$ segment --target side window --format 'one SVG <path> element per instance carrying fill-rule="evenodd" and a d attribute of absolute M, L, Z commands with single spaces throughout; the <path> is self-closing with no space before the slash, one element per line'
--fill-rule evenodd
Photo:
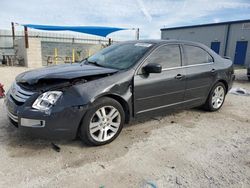
<path fill-rule="evenodd" d="M 166 45 L 160 47 L 149 55 L 148 59 L 146 60 L 146 64 L 151 63 L 156 63 L 161 64 L 163 69 L 166 68 L 170 68 L 177 67 L 181 66 L 181 58 L 179 45 Z"/>
<path fill-rule="evenodd" d="M 199 47 L 195 46 L 188 45 L 184 45 L 184 50 L 186 55 L 187 61 L 187 65 L 192 65 L 199 64 L 208 63 L 213 61 L 213 59 L 210 54 L 209 55 L 206 51 Z"/>

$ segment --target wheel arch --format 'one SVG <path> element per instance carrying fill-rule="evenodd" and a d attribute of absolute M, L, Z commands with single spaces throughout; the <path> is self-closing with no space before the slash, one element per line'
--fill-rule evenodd
<path fill-rule="evenodd" d="M 104 97 L 108 97 L 113 99 L 120 103 L 124 111 L 125 115 L 125 123 L 128 123 L 130 120 L 130 113 L 129 106 L 126 100 L 124 99 L 120 96 L 112 94 L 106 94 L 108 95 L 104 95 L 96 99 L 98 99 Z"/>
<path fill-rule="evenodd" d="M 102 95 L 96 98 L 90 103 L 90 105 L 96 101 L 97 100 L 101 98 L 103 98 L 107 97 L 115 100 L 120 104 L 121 104 L 122 107 L 124 111 L 125 117 L 125 123 L 129 123 L 130 119 L 130 113 L 129 106 L 125 99 L 124 99 L 120 96 L 113 94 L 104 94 L 106 95 Z M 80 128 L 86 113 L 82 116 L 82 118 L 79 124 L 77 129 L 76 136 L 76 138 L 79 133 L 79 130 Z"/>
<path fill-rule="evenodd" d="M 228 91 L 228 84 L 226 80 L 222 79 L 221 79 L 217 81 L 214 85 L 220 82 L 223 83 L 226 89 L 226 94 Z"/>
<path fill-rule="evenodd" d="M 225 80 L 221 79 L 220 79 L 216 81 L 212 86 L 207 97 L 205 102 L 202 106 L 204 110 L 210 111 L 212 111 L 210 112 L 215 111 L 221 108 L 222 104 L 218 109 L 212 108 L 211 108 L 209 100 L 210 100 L 213 89 L 214 87 L 215 89 L 215 86 L 219 83 L 223 84 L 226 90 L 226 93 L 225 93 L 223 102 L 224 104 L 225 96 L 228 91 L 228 84 Z"/>
<path fill-rule="evenodd" d="M 228 91 L 228 86 L 229 88 L 227 81 L 223 79 L 219 79 L 215 81 L 211 86 L 209 90 L 207 95 L 206 100 L 207 102 L 210 93 L 213 88 L 216 84 L 220 82 L 223 83 L 226 89 L 226 94 Z"/>

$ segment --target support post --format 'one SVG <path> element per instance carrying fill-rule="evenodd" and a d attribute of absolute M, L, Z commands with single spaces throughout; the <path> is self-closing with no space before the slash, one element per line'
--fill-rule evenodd
<path fill-rule="evenodd" d="M 28 37 L 28 30 L 26 26 L 24 26 L 24 30 L 25 40 L 25 48 L 29 48 Z"/>
<path fill-rule="evenodd" d="M 108 45 L 110 46 L 112 42 L 111 38 L 109 38 L 108 41 Z"/>
<path fill-rule="evenodd" d="M 58 51 L 56 47 L 54 50 L 54 54 L 55 64 L 59 63 L 57 62 L 58 60 Z"/>
<path fill-rule="evenodd" d="M 12 32 L 13 46 L 14 48 L 15 42 L 15 29 L 14 22 L 11 22 Z"/>
<path fill-rule="evenodd" d="M 137 28 L 136 31 L 136 40 L 139 40 L 139 28 Z"/>
<path fill-rule="evenodd" d="M 76 62 L 75 61 L 75 49 L 73 47 L 72 52 L 72 63 Z"/>

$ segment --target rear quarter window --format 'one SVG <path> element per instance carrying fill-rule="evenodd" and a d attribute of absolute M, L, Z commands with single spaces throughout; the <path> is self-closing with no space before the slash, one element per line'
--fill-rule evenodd
<path fill-rule="evenodd" d="M 208 63 L 213 62 L 213 58 L 208 52 L 201 48 L 197 46 L 188 45 L 184 45 L 184 49 L 186 61 L 187 65 L 194 65 Z"/>

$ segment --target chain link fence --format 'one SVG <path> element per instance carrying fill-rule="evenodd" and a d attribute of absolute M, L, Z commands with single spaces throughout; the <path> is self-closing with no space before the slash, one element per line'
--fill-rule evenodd
<path fill-rule="evenodd" d="M 91 55 L 97 51 L 107 46 L 111 43 L 119 41 L 114 41 L 107 38 L 76 34 L 74 35 L 67 33 L 36 32 L 32 31 L 28 31 L 28 41 L 30 42 L 34 39 L 40 41 L 40 46 L 36 45 L 29 45 L 29 51 L 35 50 L 33 51 L 37 53 L 40 49 L 41 56 L 41 64 L 44 65 L 67 63 L 77 62 Z M 24 39 L 24 31 L 16 31 L 15 36 L 14 43 L 12 34 L 10 30 L 0 30 L 0 64 L 12 66 L 17 65 L 24 66 L 27 60 L 23 52 L 25 50 Z M 38 47 L 39 49 L 34 49 Z"/>

